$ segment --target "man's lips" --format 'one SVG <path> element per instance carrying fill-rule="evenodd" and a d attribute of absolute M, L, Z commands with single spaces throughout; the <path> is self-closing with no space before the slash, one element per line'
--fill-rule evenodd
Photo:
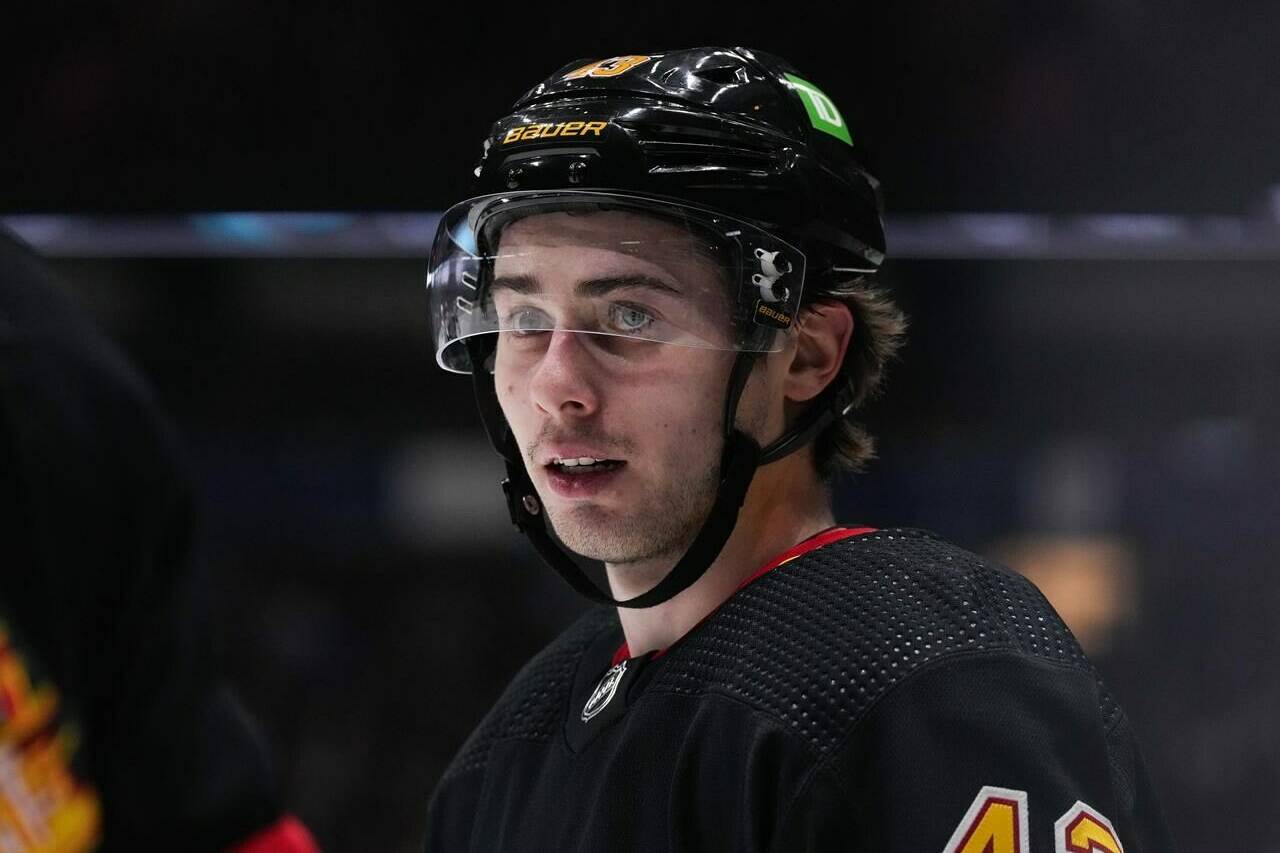
<path fill-rule="evenodd" d="M 622 477 L 626 469 L 626 463 L 621 461 L 602 464 L 567 466 L 548 464 L 543 468 L 546 483 L 552 494 L 565 499 L 586 499 L 602 497 L 604 493 Z"/>
<path fill-rule="evenodd" d="M 530 455 L 541 471 L 540 479 L 551 494 L 563 499 L 578 500 L 601 497 L 623 474 L 627 463 L 618 450 L 592 443 L 573 441 L 551 441 L 540 444 Z"/>

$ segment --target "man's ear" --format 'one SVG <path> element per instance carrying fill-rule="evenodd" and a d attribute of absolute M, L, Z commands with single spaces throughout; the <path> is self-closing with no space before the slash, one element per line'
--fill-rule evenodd
<path fill-rule="evenodd" d="M 849 307 L 842 302 L 827 301 L 814 303 L 801 310 L 797 324 L 797 347 L 785 380 L 784 391 L 787 401 L 804 402 L 815 397 L 830 384 L 840 370 L 853 335 L 854 321 Z"/>

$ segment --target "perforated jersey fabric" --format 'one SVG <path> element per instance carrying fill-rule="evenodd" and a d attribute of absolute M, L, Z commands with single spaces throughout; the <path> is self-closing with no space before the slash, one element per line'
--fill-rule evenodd
<path fill-rule="evenodd" d="M 1073 831 L 1109 830 L 1126 853 L 1171 850 L 1127 719 L 1068 630 L 1040 593 L 1024 578 L 923 531 L 896 529 L 851 536 L 806 553 L 751 582 L 661 656 L 647 655 L 613 666 L 611 656 L 623 638 L 613 610 L 599 609 L 585 615 L 522 670 L 446 771 L 429 805 L 427 850 L 783 850 L 928 851 L 984 849 L 981 838 L 963 834 L 966 819 L 982 833 L 980 794 L 997 789 L 1027 820 L 1013 850 L 1062 851 L 1072 830 L 1058 817 L 1085 808 Z"/>

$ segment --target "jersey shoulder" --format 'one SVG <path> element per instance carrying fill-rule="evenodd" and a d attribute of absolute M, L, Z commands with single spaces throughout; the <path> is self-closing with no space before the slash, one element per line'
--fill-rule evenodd
<path fill-rule="evenodd" d="M 651 689 L 688 694 L 719 694 L 782 722 L 820 754 L 832 750 L 889 690 L 921 671 L 977 655 L 1006 656 L 1010 654 L 1089 673 L 1097 681 L 1096 673 L 1071 633 L 1041 593 L 1022 576 L 923 530 L 885 529 L 840 540 L 807 553 L 766 574 L 728 600 L 707 622 L 677 645 Z M 1098 681 L 1099 710 L 1108 723 L 1120 710 Z"/>
<path fill-rule="evenodd" d="M 446 771 L 442 780 L 486 765 L 490 751 L 496 744 L 509 740 L 545 741 L 551 738 L 563 723 L 563 709 L 573 685 L 574 677 L 583 654 L 607 633 L 620 633 L 616 615 L 608 608 L 599 607 L 588 611 L 522 667 L 487 714 L 465 742 Z"/>

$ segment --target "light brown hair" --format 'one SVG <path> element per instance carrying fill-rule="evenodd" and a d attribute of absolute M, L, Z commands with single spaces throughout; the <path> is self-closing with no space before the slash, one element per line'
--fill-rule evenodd
<path fill-rule="evenodd" d="M 842 372 L 852 380 L 855 391 L 850 415 L 835 421 L 818 434 L 814 441 L 814 463 L 822 480 L 829 482 L 842 472 L 860 472 L 875 455 L 875 440 L 863 426 L 852 418 L 853 414 L 881 391 L 887 367 L 904 344 L 909 321 L 885 288 L 871 285 L 865 277 L 859 277 L 815 293 L 813 301 L 842 303 L 850 309 L 854 323 L 852 337 L 843 364 Z"/>

